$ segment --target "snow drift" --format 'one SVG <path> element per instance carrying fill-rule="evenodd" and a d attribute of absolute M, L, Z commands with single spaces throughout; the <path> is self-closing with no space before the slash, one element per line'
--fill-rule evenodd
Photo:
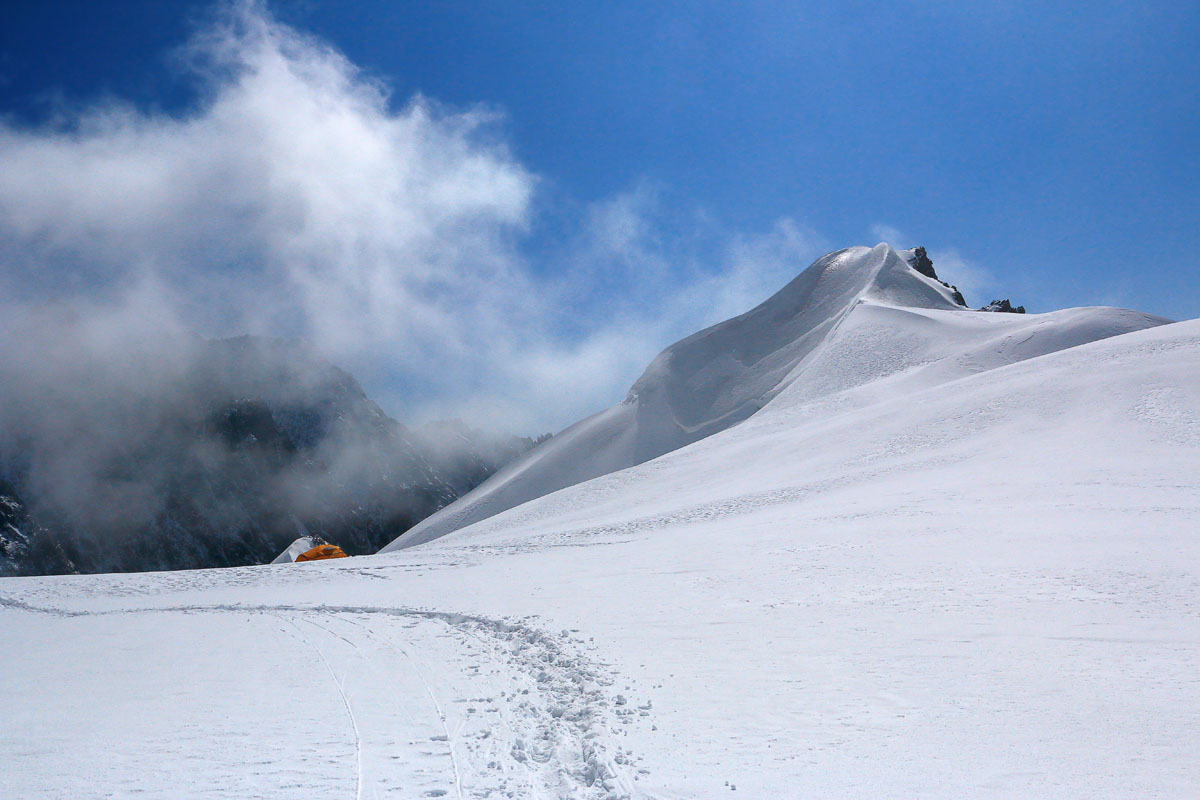
<path fill-rule="evenodd" d="M 807 401 L 894 375 L 878 389 L 887 394 L 924 387 L 1092 341 L 1168 322 L 1160 317 L 1114 308 L 1082 308 L 1043 314 L 1017 315 L 972 313 L 957 303 L 953 289 L 911 267 L 915 250 L 898 251 L 883 243 L 872 248 L 856 247 L 835 251 L 817 260 L 779 292 L 749 312 L 685 338 L 663 351 L 634 384 L 623 402 L 576 424 L 508 466 L 475 489 L 403 534 L 380 551 L 385 552 L 424 543 L 548 493 L 655 458 L 745 421 L 794 384 L 791 402 Z"/>

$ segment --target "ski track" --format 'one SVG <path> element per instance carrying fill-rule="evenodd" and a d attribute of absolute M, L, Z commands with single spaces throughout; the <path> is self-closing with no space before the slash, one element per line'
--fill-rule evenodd
<path fill-rule="evenodd" d="M 446 738 L 448 752 L 454 773 L 456 796 L 462 800 L 462 772 L 455 749 L 456 745 L 456 737 L 451 736 L 447 724 L 445 712 L 432 687 L 408 649 L 389 640 L 379 639 L 372 634 L 369 628 L 358 624 L 349 619 L 342 619 L 360 628 L 365 636 L 373 640 L 381 642 L 385 647 L 403 656 L 411 666 L 413 672 L 419 679 L 434 708 L 441 728 Z"/>
<path fill-rule="evenodd" d="M 519 505 L 412 553 L 396 551 L 374 560 L 191 572 L 14 579 L 0 605 L 9 660 L 0 675 L 8 699 L 0 727 L 0 797 L 334 797 L 640 799 L 640 763 L 619 742 L 634 740 L 672 797 L 942 797 L 1184 797 L 1195 796 L 1198 610 L 1196 478 L 1200 423 L 1196 322 L 1008 362 L 1040 351 L 1033 333 L 1053 338 L 1057 326 L 990 315 L 910 314 L 898 337 L 878 324 L 897 315 L 857 303 L 855 315 L 821 321 L 823 342 L 764 399 L 763 410 L 734 427 L 661 457 Z M 481 610 L 538 611 L 602 636 L 601 649 L 532 616 L 494 617 L 388 604 L 399 596 Z M 658 678 L 657 708 L 631 695 L 634 675 Z M 558 437 L 527 458 L 568 463 Z M 686 402 L 661 418 L 677 431 L 692 424 Z M 994 328 L 978 349 L 957 326 Z M 1134 324 L 1107 312 L 1085 312 L 1115 330 Z M 531 477 L 557 486 L 558 475 L 545 466 Z M 346 604 L 281 603 L 322 597 Z M 621 676 L 597 651 L 624 663 Z M 993 342 L 992 332 L 1022 328 Z"/>
<path fill-rule="evenodd" d="M 268 615 L 291 627 L 292 638 L 314 654 L 334 684 L 353 736 L 356 800 L 380 796 L 441 797 L 453 791 L 456 798 L 568 798 L 583 800 L 649 797 L 637 788 L 630 774 L 638 764 L 633 753 L 615 744 L 616 727 L 639 722 L 638 703 L 620 694 L 610 698 L 605 691 L 615 683 L 611 669 L 588 658 L 568 631 L 552 634 L 532 626 L 530 618 L 511 620 L 433 610 L 368 606 L 239 605 L 190 605 L 87 611 L 61 609 L 0 597 L 0 609 L 68 618 L 171 614 Z M 444 742 L 449 769 L 441 773 L 421 766 L 422 747 Z M 433 717 L 405 712 L 403 699 L 426 695 Z M 438 694 L 443 691 L 453 698 L 449 704 L 463 707 L 456 720 Z M 381 712 L 379 698 L 385 690 L 391 698 L 391 712 Z M 419 652 L 430 652 L 440 670 L 420 661 Z M 407 751 L 395 738 L 414 733 Z M 433 726 L 438 733 L 422 737 L 418 731 Z M 302 623 L 321 632 L 319 643 Z"/>
<path fill-rule="evenodd" d="M 353 731 L 355 742 L 356 770 L 356 789 L 355 794 L 356 800 L 362 800 L 363 778 L 362 737 L 352 706 L 346 694 L 342 679 L 335 672 L 323 650 L 309 639 L 295 622 L 272 614 L 289 623 L 297 632 L 302 640 L 315 651 L 326 668 L 338 690 L 340 698 L 348 716 Z"/>

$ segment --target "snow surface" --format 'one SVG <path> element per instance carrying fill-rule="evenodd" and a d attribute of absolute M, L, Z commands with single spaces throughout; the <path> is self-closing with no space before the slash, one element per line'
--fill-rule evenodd
<path fill-rule="evenodd" d="M 929 367 L 905 376 L 904 387 L 880 382 L 880 391 L 892 392 L 930 385 L 1090 341 L 1168 322 L 1150 315 L 1113 308 L 1084 308 L 1039 315 L 987 314 L 967 310 L 953 301 L 951 289 L 909 267 L 913 251 L 897 251 L 883 243 L 873 248 L 857 247 L 833 252 L 817 261 L 780 291 L 752 311 L 683 339 L 660 354 L 634 385 L 624 402 L 574 425 L 497 473 L 471 492 L 426 519 L 380 551 L 385 552 L 424 543 L 550 492 L 646 461 L 727 428 L 755 414 L 784 389 L 798 382 L 800 395 L 808 400 L 922 366 Z"/>
<path fill-rule="evenodd" d="M 1 797 L 572 797 L 1187 797 L 1200 778 L 1200 336 L 1200 320 L 1120 333 L 1155 321 L 1111 309 L 1078 309 L 1046 315 L 973 314 L 866 295 L 793 364 L 781 356 L 776 387 L 760 412 L 716 434 L 652 460 L 540 497 L 417 548 L 297 567 L 0 580 Z M 732 390 L 710 404 L 715 415 L 738 405 Z"/>

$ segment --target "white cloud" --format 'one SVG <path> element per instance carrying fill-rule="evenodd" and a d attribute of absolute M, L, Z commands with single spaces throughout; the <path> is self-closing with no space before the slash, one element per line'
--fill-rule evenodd
<path fill-rule="evenodd" d="M 658 349 L 692 330 L 745 310 L 778 288 L 817 255 L 813 236 L 787 219 L 758 237 L 729 233 L 705 218 L 668 207 L 661 187 L 645 185 L 588 206 L 553 270 L 521 253 L 538 181 L 505 147 L 497 114 L 482 108 L 448 109 L 419 96 L 398 107 L 385 87 L 328 46 L 273 20 L 258 3 L 232 4 L 183 51 L 203 101 L 185 114 L 167 114 L 109 102 L 39 128 L 0 121 L 0 288 L 10 305 L 64 302 L 126 333 L 193 328 L 210 336 L 246 332 L 305 337 L 360 376 L 390 409 L 404 413 L 467 413 L 524 429 L 553 428 L 616 400 Z M 401 397 L 396 403 L 381 395 L 389 387 Z"/>
<path fill-rule="evenodd" d="M 825 250 L 817 237 L 792 220 L 781 220 L 765 233 L 730 233 L 703 215 L 676 213 L 661 187 L 641 185 L 587 207 L 579 231 L 559 255 L 566 268 L 551 282 L 540 287 L 543 315 L 540 319 L 514 320 L 512 324 L 543 333 L 506 343 L 508 350 L 497 362 L 489 384 L 465 400 L 460 412 L 469 417 L 498 416 L 517 428 L 532 430 L 566 424 L 615 403 L 663 347 L 704 327 L 749 310 L 783 286 Z"/>
<path fill-rule="evenodd" d="M 906 249 L 909 246 L 904 243 L 905 237 L 903 233 L 894 227 L 882 223 L 878 223 L 871 226 L 870 233 L 874 243 L 884 242 L 896 248 Z"/>

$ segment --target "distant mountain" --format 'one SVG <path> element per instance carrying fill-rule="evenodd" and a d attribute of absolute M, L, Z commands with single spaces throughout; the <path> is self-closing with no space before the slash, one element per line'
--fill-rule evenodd
<path fill-rule="evenodd" d="M 0 443 L 0 574 L 129 571 L 244 565 L 268 562 L 299 535 L 320 535 L 352 554 L 370 553 L 471 488 L 533 445 L 533 439 L 485 434 L 453 421 L 412 430 L 386 415 L 366 394 L 355 379 L 295 342 L 253 337 L 213 341 L 194 339 L 170 345 L 171 358 L 147 358 L 145 381 L 126 371 L 122 382 L 108 366 L 80 358 L 58 385 L 35 379 L 23 393 L 6 384 Z"/>
<path fill-rule="evenodd" d="M 882 244 L 834 251 L 816 261 L 772 297 L 748 312 L 687 337 L 664 350 L 634 384 L 623 402 L 571 426 L 545 445 L 515 461 L 468 494 L 412 528 L 383 550 L 388 551 L 427 542 L 552 492 L 653 459 L 745 421 L 785 391 L 809 401 L 890 376 L 894 384 L 906 380 L 935 384 L 1104 338 L 1166 323 L 1166 319 L 1128 310 L 1099 307 L 1030 315 L 999 301 L 979 311 L 1019 311 L 995 314 L 969 310 L 959 290 L 938 277 L 924 248 L 900 250 Z"/>

